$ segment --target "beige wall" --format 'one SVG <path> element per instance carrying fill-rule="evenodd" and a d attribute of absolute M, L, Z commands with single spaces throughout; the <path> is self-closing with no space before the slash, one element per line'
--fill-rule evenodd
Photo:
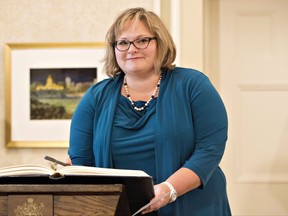
<path fill-rule="evenodd" d="M 203 48 L 204 44 L 204 7 L 203 0 L 182 0 L 180 6 L 180 12 L 181 16 L 180 23 L 181 28 L 180 31 L 180 44 L 181 48 L 180 57 L 180 62 L 182 66 L 187 67 L 192 67 L 199 70 L 203 71 L 204 66 L 204 62 L 203 60 L 204 56 L 204 52 Z"/>

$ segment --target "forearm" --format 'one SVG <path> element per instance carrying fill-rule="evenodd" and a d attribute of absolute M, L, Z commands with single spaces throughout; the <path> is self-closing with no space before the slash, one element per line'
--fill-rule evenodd
<path fill-rule="evenodd" d="M 201 181 L 197 174 L 191 170 L 187 168 L 181 168 L 177 171 L 166 180 L 168 182 L 172 184 L 176 191 L 178 195 L 179 196 L 180 196 L 194 189 L 199 187 L 201 185 Z"/>
<path fill-rule="evenodd" d="M 168 182 L 173 186 L 177 193 L 178 197 L 184 194 L 189 191 L 193 190 L 201 185 L 201 181 L 197 174 L 192 171 L 192 170 L 185 168 L 180 168 L 180 169 L 170 176 L 166 181 L 167 182 Z M 164 182 L 161 183 L 154 186 L 155 192 L 155 197 L 149 202 L 151 203 L 158 199 L 164 195 L 169 194 L 170 189 Z M 142 214 L 145 214 L 159 209 L 163 207 L 168 204 L 170 199 L 169 196 L 166 196 L 156 203 L 152 205 L 143 211 Z"/>

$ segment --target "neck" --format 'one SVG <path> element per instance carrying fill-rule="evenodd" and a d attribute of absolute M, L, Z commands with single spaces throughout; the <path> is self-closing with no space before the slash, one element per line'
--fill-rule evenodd
<path fill-rule="evenodd" d="M 153 74 L 153 75 L 142 77 L 137 76 L 125 75 L 127 84 L 129 87 L 130 93 L 141 94 L 141 93 L 146 94 L 144 93 L 149 93 L 152 91 L 154 91 L 156 85 L 159 79 L 160 75 Z"/>
<path fill-rule="evenodd" d="M 144 110 L 149 104 L 151 100 L 158 96 L 158 92 L 160 87 L 160 83 L 162 76 L 161 74 L 157 79 L 155 83 L 154 81 L 152 86 L 149 79 L 144 81 L 146 82 L 143 85 L 143 81 L 141 82 L 139 86 L 137 86 L 135 83 L 134 86 L 138 87 L 133 89 L 130 86 L 128 83 L 126 75 L 124 78 L 122 91 L 122 95 L 126 96 L 130 101 L 135 110 L 140 111 Z M 138 101 L 139 100 L 146 101 L 145 105 L 144 106 L 139 108 L 135 106 L 134 101 Z M 150 80 L 155 80 L 155 77 L 152 77 L 154 78 Z M 132 80 L 130 80 L 130 83 L 131 83 Z M 149 84 L 148 86 L 148 82 L 149 80 Z M 152 88 L 150 87 L 153 86 Z"/>

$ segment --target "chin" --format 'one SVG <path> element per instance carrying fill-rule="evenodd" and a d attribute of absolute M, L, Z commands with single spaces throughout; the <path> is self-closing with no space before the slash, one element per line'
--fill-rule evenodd
<path fill-rule="evenodd" d="M 145 71 L 145 69 L 143 70 L 143 67 L 128 67 L 128 69 L 127 67 L 125 71 L 127 71 L 129 73 L 141 73 L 139 72 Z"/>

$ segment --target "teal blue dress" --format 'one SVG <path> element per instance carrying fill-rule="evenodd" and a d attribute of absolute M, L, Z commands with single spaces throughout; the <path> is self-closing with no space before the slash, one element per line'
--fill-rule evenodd
<path fill-rule="evenodd" d="M 228 124 L 226 111 L 223 103 L 219 95 L 207 77 L 202 73 L 196 70 L 177 67 L 171 71 L 163 71 L 159 94 L 143 112 L 138 112 L 133 110 L 129 101 L 120 94 L 120 90 L 123 83 L 123 73 L 113 79 L 107 79 L 100 82 L 90 88 L 83 97 L 73 115 L 70 134 L 70 144 L 68 152 L 73 164 L 92 166 L 137 169 L 141 169 L 153 176 L 155 184 L 164 181 L 177 170 L 182 167 L 193 170 L 200 178 L 202 182 L 201 186 L 181 196 L 174 202 L 158 210 L 158 216 L 186 216 L 231 215 L 226 189 L 226 181 L 225 176 L 219 166 L 226 145 Z"/>
<path fill-rule="evenodd" d="M 120 96 L 118 105 L 116 109 L 111 137 L 111 147 L 113 162 L 113 167 L 123 169 L 137 169 L 143 170 L 151 176 L 153 177 L 154 184 L 157 181 L 156 176 L 155 153 L 154 130 L 156 106 L 156 102 L 157 98 L 151 101 L 148 107 L 144 110 L 140 112 L 133 109 L 129 100 L 125 96 Z M 137 101 L 136 104 L 139 107 L 143 106 L 145 102 L 141 101 Z"/>

